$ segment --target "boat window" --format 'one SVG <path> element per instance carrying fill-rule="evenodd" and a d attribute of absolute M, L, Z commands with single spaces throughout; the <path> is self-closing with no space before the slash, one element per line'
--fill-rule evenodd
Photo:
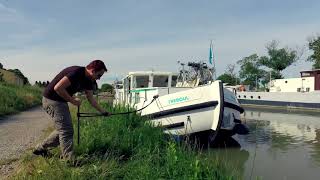
<path fill-rule="evenodd" d="M 301 92 L 301 88 L 297 88 L 297 92 Z"/>
<path fill-rule="evenodd" d="M 307 72 L 302 72 L 301 75 L 301 77 L 307 77 L 311 76 L 311 73 Z"/>
<path fill-rule="evenodd" d="M 171 87 L 175 87 L 177 83 L 177 76 L 176 75 L 172 75 Z"/>
<path fill-rule="evenodd" d="M 152 78 L 154 78 L 153 81 L 153 87 L 168 87 L 168 76 L 162 75 L 156 75 Z"/>
<path fill-rule="evenodd" d="M 136 81 L 134 89 L 135 88 L 143 88 L 148 87 L 149 80 L 149 76 L 137 76 L 135 77 Z"/>
<path fill-rule="evenodd" d="M 117 89 L 122 89 L 123 87 L 123 85 L 121 84 L 116 84 L 115 87 Z"/>
<path fill-rule="evenodd" d="M 306 87 L 306 92 L 309 92 L 310 90 L 309 86 L 307 89 Z"/>

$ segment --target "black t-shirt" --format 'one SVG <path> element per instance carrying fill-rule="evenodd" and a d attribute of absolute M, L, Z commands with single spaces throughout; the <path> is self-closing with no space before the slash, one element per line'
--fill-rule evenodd
<path fill-rule="evenodd" d="M 43 94 L 43 96 L 47 98 L 55 101 L 66 102 L 63 98 L 58 95 L 54 89 L 54 87 L 64 76 L 68 77 L 68 78 L 71 83 L 72 84 L 68 87 L 66 89 L 70 96 L 71 96 L 77 92 L 80 92 L 86 90 L 93 90 L 94 86 L 96 82 L 85 76 L 85 67 L 75 66 L 71 66 L 61 71 L 49 84 L 46 88 Z"/>

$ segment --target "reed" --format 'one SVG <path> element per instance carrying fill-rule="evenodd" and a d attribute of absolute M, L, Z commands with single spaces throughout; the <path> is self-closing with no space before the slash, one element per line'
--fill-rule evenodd
<path fill-rule="evenodd" d="M 59 159 L 59 148 L 53 150 L 55 156 L 48 159 L 29 155 L 25 157 L 21 167 L 13 179 L 241 179 L 233 169 L 228 170 L 222 161 L 212 158 L 206 158 L 200 150 L 183 142 L 176 142 L 168 135 L 164 134 L 161 128 L 151 126 L 146 119 L 138 115 L 132 114 L 128 115 L 93 118 L 81 118 L 81 141 L 80 145 L 75 144 L 75 152 L 77 160 L 81 161 L 82 165 L 78 167 L 72 167 L 67 163 Z M 113 107 L 107 104 L 103 104 L 104 108 L 115 113 L 128 111 L 127 107 Z M 84 103 L 81 108 L 81 112 L 95 112 L 89 107 L 88 103 Z M 71 108 L 74 124 L 76 130 L 76 108 Z M 74 139 L 76 143 L 77 136 L 75 133 Z"/>
<path fill-rule="evenodd" d="M 37 87 L 29 86 L 19 86 L 2 83 L 0 83 L 0 116 L 15 113 L 40 104 L 41 102 L 41 89 Z"/>

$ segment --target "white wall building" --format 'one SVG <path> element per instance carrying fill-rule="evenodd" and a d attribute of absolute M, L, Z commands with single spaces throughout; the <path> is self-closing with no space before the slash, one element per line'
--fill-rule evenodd
<path fill-rule="evenodd" d="M 273 80 L 272 80 L 269 85 L 270 89 L 270 92 L 312 92 L 316 90 L 320 90 L 320 70 L 313 70 L 311 71 L 304 71 L 300 72 L 301 76 L 301 78 L 277 79 Z"/>
<path fill-rule="evenodd" d="M 304 77 L 302 78 L 298 78 L 280 79 L 272 80 L 270 84 L 270 92 L 309 92 L 314 91 L 315 87 L 314 88 L 315 82 L 315 78 L 313 77 Z"/>

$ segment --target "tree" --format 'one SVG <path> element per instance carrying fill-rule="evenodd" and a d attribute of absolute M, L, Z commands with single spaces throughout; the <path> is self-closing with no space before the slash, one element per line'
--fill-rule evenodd
<path fill-rule="evenodd" d="M 235 65 L 233 64 L 228 64 L 226 68 L 225 73 L 229 74 L 233 77 L 237 76 L 236 75 L 235 71 L 234 73 L 235 69 Z"/>
<path fill-rule="evenodd" d="M 8 71 L 15 73 L 15 75 L 21 78 L 22 80 L 23 78 L 23 82 L 25 84 L 23 85 L 30 84 L 28 78 L 24 76 L 22 72 L 18 69 L 9 69 Z"/>
<path fill-rule="evenodd" d="M 313 51 L 313 54 L 308 57 L 307 61 L 313 62 L 313 68 L 316 69 L 320 69 L 320 36 L 319 36 L 316 38 L 310 39 L 309 42 L 309 49 Z"/>
<path fill-rule="evenodd" d="M 3 82 L 4 81 L 3 76 L 3 75 L 0 71 L 0 82 Z"/>
<path fill-rule="evenodd" d="M 261 69 L 260 59 L 258 55 L 256 54 L 252 54 L 251 56 L 245 57 L 237 62 L 240 66 L 240 70 L 239 75 L 242 80 L 243 80 L 243 84 L 250 85 L 250 87 L 254 87 L 258 88 L 259 84 L 256 82 L 259 82 L 261 78 L 266 77 L 264 76 L 268 73 L 265 70 Z"/>
<path fill-rule="evenodd" d="M 238 81 L 239 82 L 241 80 L 237 79 L 230 74 L 225 73 L 221 75 L 216 79 L 223 81 L 221 82 L 226 83 L 227 83 L 231 85 L 236 85 Z"/>
<path fill-rule="evenodd" d="M 295 50 L 291 50 L 287 48 L 278 48 L 278 44 L 279 44 L 277 41 L 273 40 L 266 46 L 268 54 L 268 56 L 262 56 L 259 60 L 259 64 L 260 64 L 269 68 L 272 69 L 273 73 L 274 74 L 276 79 L 284 78 L 283 77 L 281 73 L 281 72 L 289 66 L 296 62 L 298 58 L 297 51 Z"/>
<path fill-rule="evenodd" d="M 0 63 L 0 69 L 3 69 L 3 65 L 4 64 Z"/>
<path fill-rule="evenodd" d="M 114 89 L 112 85 L 105 83 L 107 84 L 102 84 L 101 89 L 101 91 L 108 92 L 113 92 L 113 88 Z"/>
<path fill-rule="evenodd" d="M 217 79 L 222 81 L 223 83 L 227 83 L 231 85 L 235 85 L 240 82 L 240 79 L 236 76 L 235 69 L 235 65 L 233 64 L 229 64 L 226 69 L 225 73 L 219 76 Z"/>

